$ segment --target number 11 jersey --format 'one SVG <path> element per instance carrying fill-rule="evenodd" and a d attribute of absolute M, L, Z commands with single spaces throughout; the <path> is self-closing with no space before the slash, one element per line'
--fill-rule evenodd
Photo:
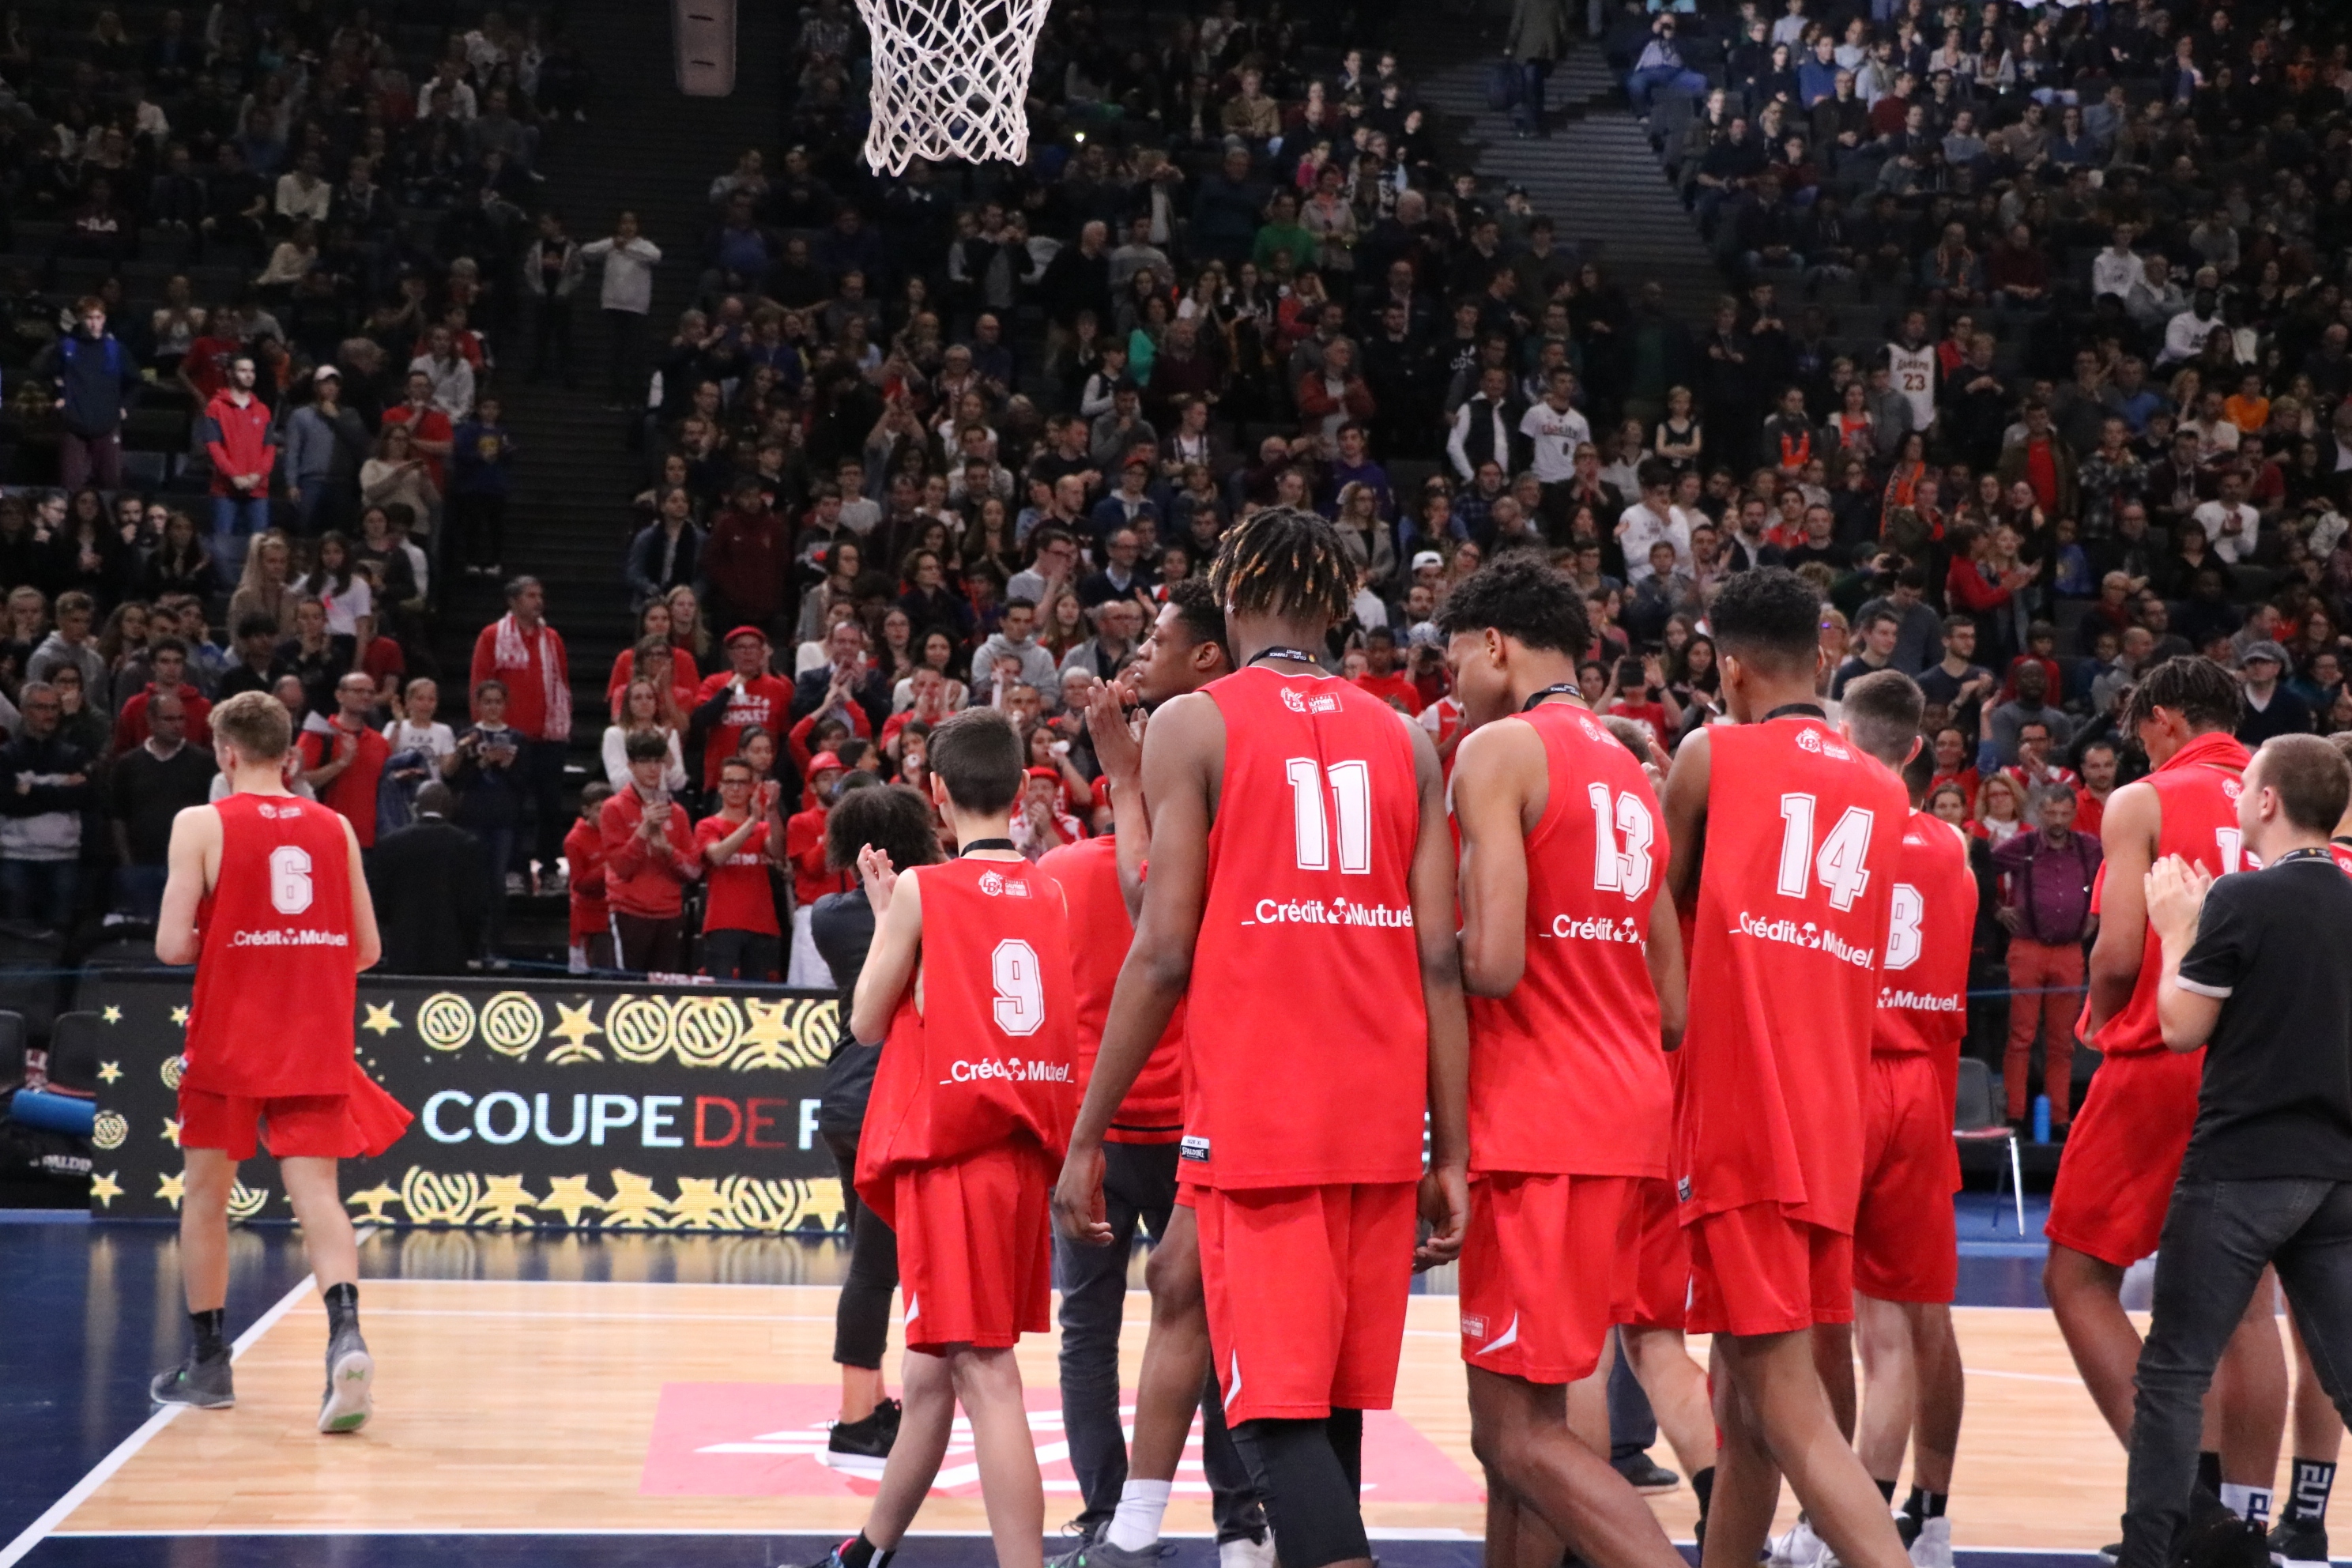
<path fill-rule="evenodd" d="M 1190 1184 L 1224 1189 L 1408 1182 L 1420 1176 L 1427 1068 L 1426 1018 L 1409 881 L 1420 824 L 1419 789 L 1410 722 L 1370 694 L 1337 679 L 1251 667 L 1204 688 L 1224 720 L 1224 763 L 1208 847 L 1205 897 L 1187 998 L 1185 1134 L 1179 1174 Z"/>
<path fill-rule="evenodd" d="M 343 1095 L 352 1087 L 357 969 L 348 843 L 342 816 L 326 805 L 290 795 L 232 794 L 212 805 L 222 823 L 222 845 L 215 888 L 198 910 L 200 950 L 184 1045 L 184 1087 L 205 1093 L 257 1099 Z"/>
<path fill-rule="evenodd" d="M 1863 1088 L 1889 930 L 1894 867 L 1911 810 L 1901 782 L 1814 717 L 1709 729 L 1710 770 L 1703 859 L 1689 964 L 1692 982 L 1675 1127 L 1674 1168 L 1684 1224 L 1728 1209 L 1777 1202 L 1789 1220 L 1850 1234 L 1859 1196 L 1864 1147 Z"/>

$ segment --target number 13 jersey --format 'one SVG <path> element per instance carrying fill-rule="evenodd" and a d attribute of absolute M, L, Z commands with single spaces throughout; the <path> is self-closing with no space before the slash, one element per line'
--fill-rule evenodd
<path fill-rule="evenodd" d="M 198 911 L 200 950 L 184 1044 L 184 1086 L 201 1092 L 250 1098 L 342 1095 L 352 1089 L 357 970 L 348 843 L 342 816 L 326 805 L 290 795 L 233 794 L 213 805 L 223 825 L 221 853 L 214 889 Z"/>
<path fill-rule="evenodd" d="M 1674 1169 L 1684 1224 L 1727 1208 L 1777 1202 L 1790 1219 L 1850 1234 L 1858 1200 L 1863 1160 L 1863 1089 L 1889 929 L 1894 868 L 1911 809 L 1900 781 L 1817 719 L 1801 718 L 1709 729 L 1710 771 L 1702 868 L 1690 962 L 1690 1000 L 1675 1127 Z"/>
<path fill-rule="evenodd" d="M 1420 1176 L 1427 1068 L 1426 1016 L 1410 898 L 1410 873 L 1420 826 L 1419 789 L 1410 722 L 1370 694 L 1337 679 L 1251 667 L 1203 689 L 1223 717 L 1225 757 L 1208 848 L 1205 897 L 1186 1005 L 1187 1097 L 1181 1178 L 1192 1184 L 1229 1189 L 1411 1181 Z"/>

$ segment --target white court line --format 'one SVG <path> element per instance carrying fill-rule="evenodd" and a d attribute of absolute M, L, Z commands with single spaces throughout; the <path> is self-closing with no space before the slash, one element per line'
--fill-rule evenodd
<path fill-rule="evenodd" d="M 764 1538 L 801 1536 L 830 1538 L 838 1531 L 684 1526 L 499 1527 L 365 1526 L 324 1530 L 315 1527 L 261 1526 L 247 1527 L 205 1526 L 182 1530 L 116 1530 L 65 1532 L 76 1539 L 171 1539 L 216 1537 L 310 1537 L 328 1539 L 345 1537 L 569 1537 L 590 1536 Z M 1367 1528 L 1367 1537 L 1378 1541 L 1471 1542 L 1479 1538 L 1451 1527 Z M 908 1538 L 990 1540 L 987 1531 L 909 1531 Z M 1213 1540 L 1214 1531 L 1165 1531 L 1162 1540 Z"/>
<path fill-rule="evenodd" d="M 158 1409 L 0 1552 L 0 1568 L 11 1568 L 54 1531 L 60 1523 L 190 1406 L 171 1404 Z M 315 1289 L 315 1275 L 308 1274 L 231 1343 L 231 1362 L 239 1358 Z M 355 1242 L 363 1243 L 375 1232 L 370 1226 L 355 1233 Z"/>

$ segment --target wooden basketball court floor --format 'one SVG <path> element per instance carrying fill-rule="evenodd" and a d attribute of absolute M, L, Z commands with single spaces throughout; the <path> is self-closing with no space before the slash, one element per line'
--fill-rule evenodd
<path fill-rule="evenodd" d="M 325 1321 L 288 1231 L 257 1227 L 237 1233 L 230 1329 L 241 1333 L 235 1410 L 149 1413 L 143 1385 L 184 1343 L 172 1231 L 152 1226 L 0 1225 L 0 1301 L 13 1301 L 0 1351 L 0 1568 L 15 1564 L 802 1563 L 859 1524 L 872 1486 L 820 1462 L 838 1383 L 829 1358 L 840 1246 L 768 1237 L 630 1236 L 601 1238 L 421 1231 L 371 1233 L 362 1244 L 362 1319 L 379 1365 L 378 1415 L 362 1436 L 329 1439 L 313 1432 Z M 2125 1458 L 2082 1390 L 2034 1281 L 2039 1269 L 2016 1242 L 1970 1248 L 1958 1321 L 1969 1394 L 1951 1516 L 1969 1568 L 2013 1556 L 2087 1553 L 2116 1535 Z M 1472 1568 L 1484 1496 L 1471 1453 L 1451 1283 L 1441 1271 L 1412 1302 L 1396 1411 L 1368 1425 L 1366 1513 L 1383 1563 L 1403 1568 Z M 954 1448 L 908 1552 L 908 1568 L 978 1568 L 991 1561 L 968 1449 Z M 1020 1351 L 1052 1525 L 1078 1510 L 1060 1429 L 1054 1340 L 1033 1339 Z M 1168 1518 L 1181 1558 L 1207 1568 L 1209 1510 L 1193 1451 Z M 1146 1326 L 1139 1255 L 1120 1352 L 1130 1389 Z M 1696 1509 L 1687 1487 L 1652 1501 L 1670 1534 L 1687 1542 Z"/>

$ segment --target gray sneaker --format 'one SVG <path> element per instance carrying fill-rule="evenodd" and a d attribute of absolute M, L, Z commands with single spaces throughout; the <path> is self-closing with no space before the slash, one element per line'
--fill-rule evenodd
<path fill-rule="evenodd" d="M 1163 1554 L 1162 1545 L 1156 1542 L 1148 1547 L 1131 1551 L 1112 1545 L 1106 1535 L 1103 1539 L 1082 1544 L 1051 1560 L 1046 1568 L 1157 1568 Z"/>
<path fill-rule="evenodd" d="M 200 1360 L 192 1350 L 181 1365 L 156 1375 L 151 1382 L 151 1399 L 162 1405 L 185 1405 L 206 1409 L 227 1409 L 235 1405 L 230 1355 L 225 1347 L 215 1357 Z"/>
<path fill-rule="evenodd" d="M 355 1432 L 364 1426 L 372 1415 L 373 1361 L 356 1325 L 341 1330 L 331 1340 L 327 1354 L 327 1382 L 317 1426 L 319 1432 L 330 1434 Z"/>

